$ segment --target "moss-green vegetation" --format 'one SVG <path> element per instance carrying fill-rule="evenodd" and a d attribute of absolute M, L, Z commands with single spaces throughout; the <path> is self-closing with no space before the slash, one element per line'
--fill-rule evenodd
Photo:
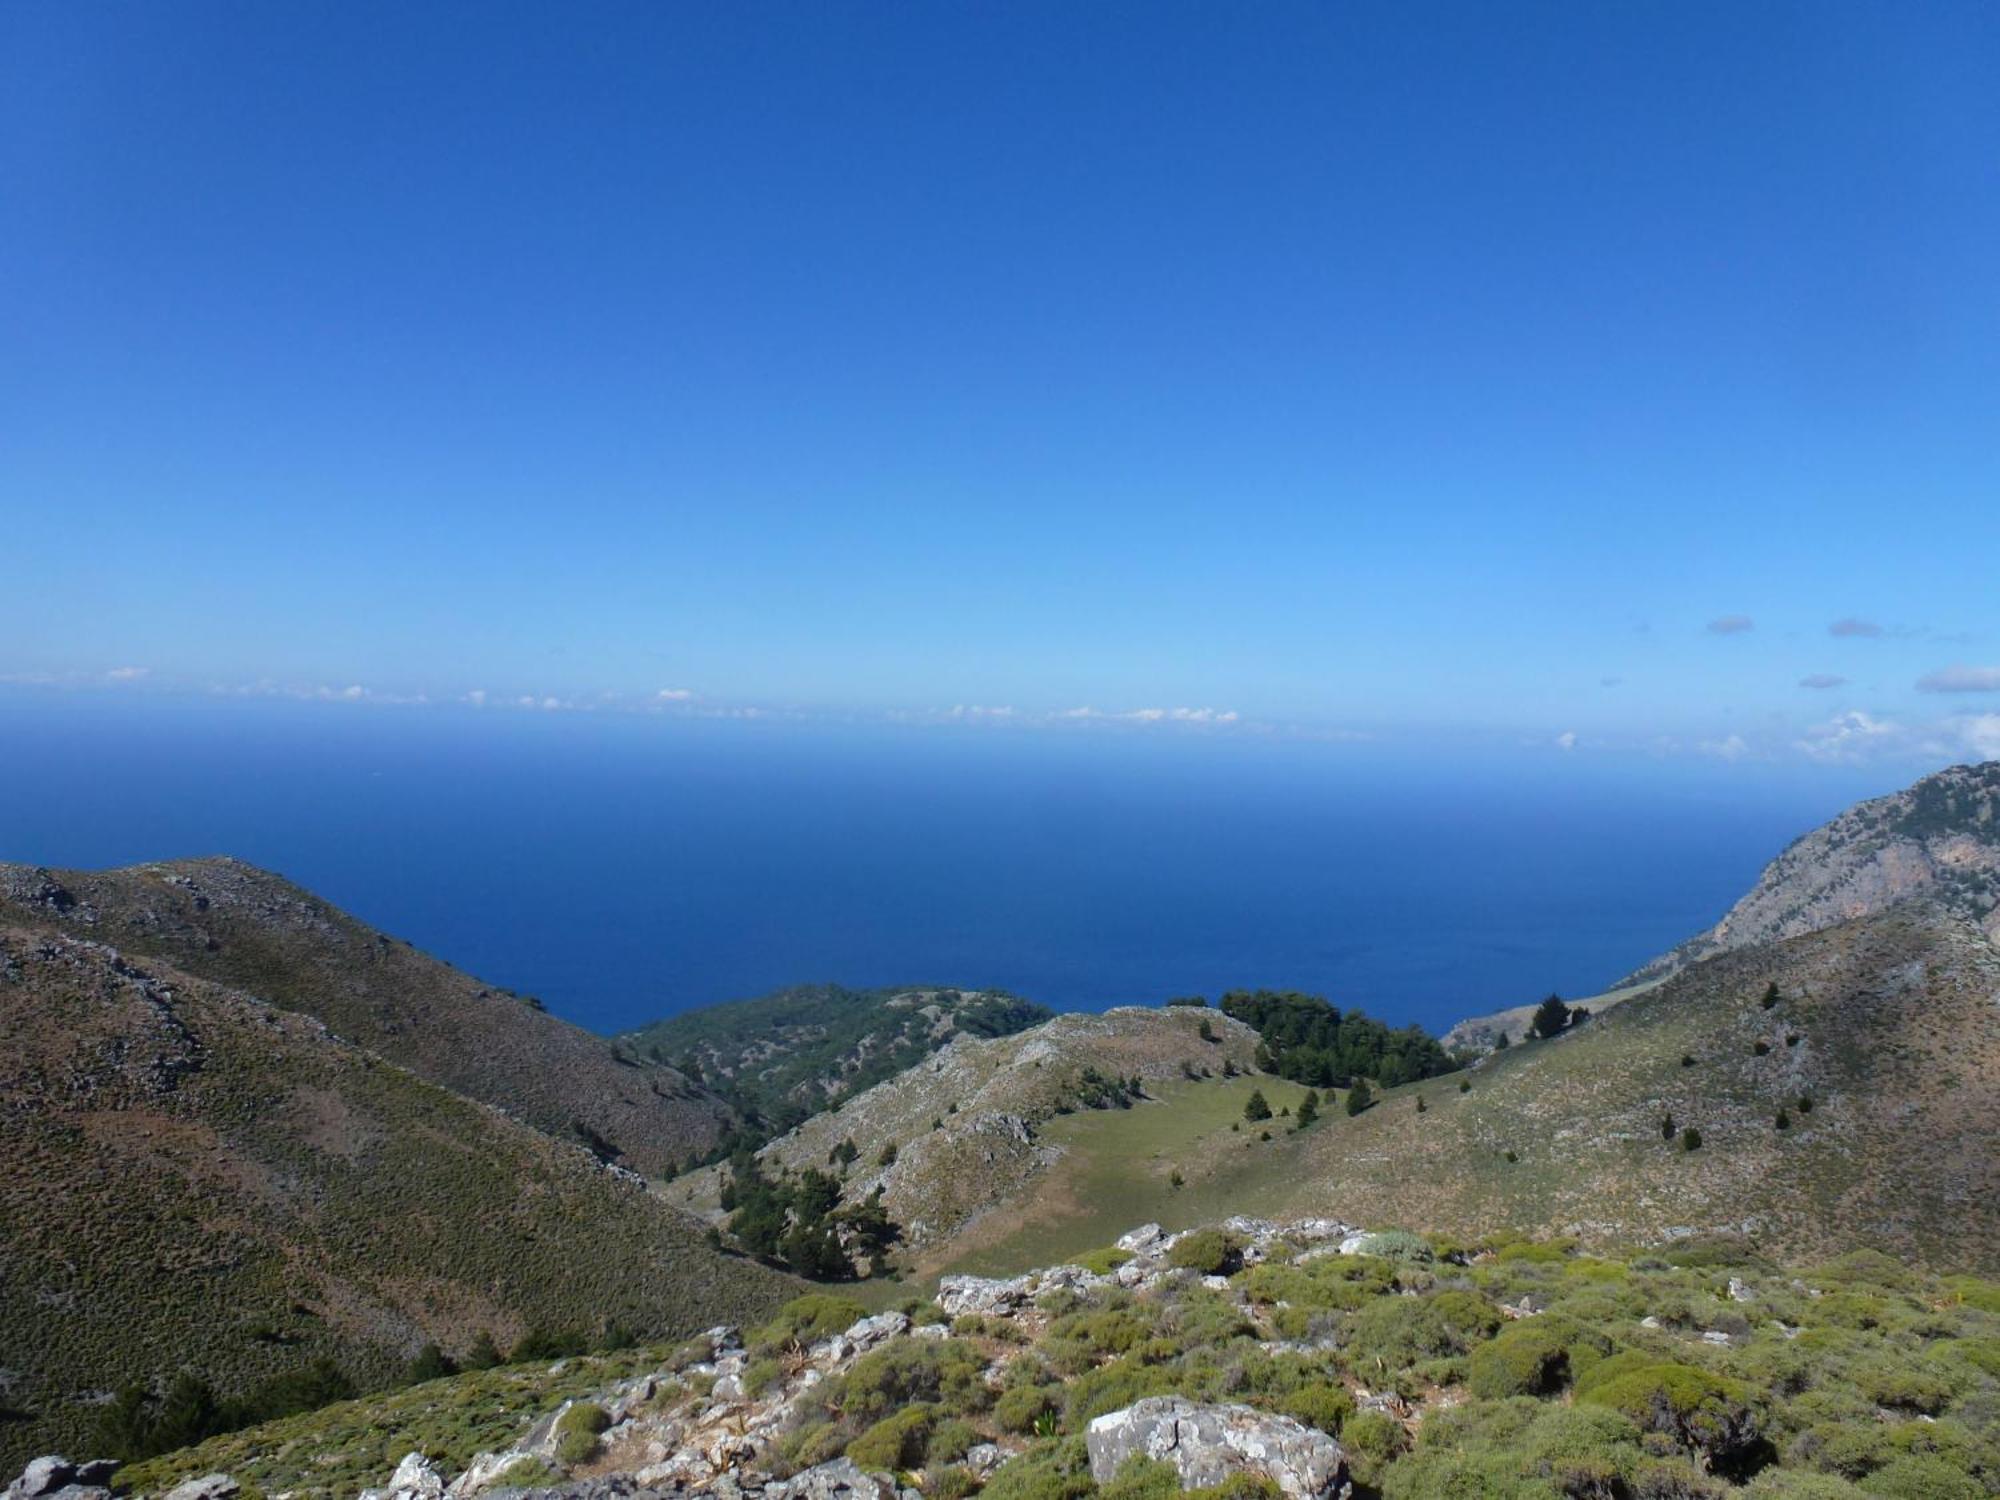
<path fill-rule="evenodd" d="M 1793 1273 L 1724 1238 L 1687 1243 L 1666 1256 L 1585 1254 L 1574 1243 L 1505 1237 L 1459 1245 L 1400 1235 L 1383 1241 L 1399 1253 L 1262 1263 L 1234 1274 L 1248 1317 L 1228 1297 L 1185 1283 L 1139 1295 L 1100 1293 L 1064 1311 L 1009 1374 L 1007 1388 L 985 1420 L 994 1430 L 1046 1438 L 1001 1471 L 990 1489 L 1004 1495 L 1077 1499 L 1093 1489 L 1072 1448 L 1092 1417 L 1153 1394 L 1240 1402 L 1287 1415 L 1340 1436 L 1359 1484 L 1389 1500 L 1495 1496 L 1503 1500 L 1721 1500 L 1737 1494 L 1769 1500 L 2000 1495 L 2000 1301 L 1980 1278 L 1933 1279 L 1888 1258 L 1863 1253 Z M 1161 1471 L 1136 1463 L 1100 1491 L 1118 1500 L 1168 1495 Z M 1389 1391 L 1410 1402 L 1409 1417 L 1359 1406 L 1359 1393 Z"/>

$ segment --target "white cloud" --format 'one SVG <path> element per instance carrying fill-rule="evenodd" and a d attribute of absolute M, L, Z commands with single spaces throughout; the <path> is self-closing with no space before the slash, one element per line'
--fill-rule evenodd
<path fill-rule="evenodd" d="M 1118 722 L 1145 725 L 1168 723 L 1212 725 L 1229 725 L 1241 722 L 1236 710 L 1220 710 L 1209 707 L 1147 707 L 1118 712 L 1098 710 L 1087 705 L 1055 712 L 1051 717 L 1056 720 Z"/>
<path fill-rule="evenodd" d="M 1722 739 L 1703 741 L 1697 747 L 1700 753 L 1731 762 L 1740 760 L 1750 753 L 1750 747 L 1740 735 L 1733 733 Z"/>
<path fill-rule="evenodd" d="M 1983 760 L 2000 760 L 2000 713 L 1973 716 L 1961 721 L 1958 726 L 1962 742 L 1967 749 Z"/>
<path fill-rule="evenodd" d="M 475 707 L 485 707 L 487 700 L 487 692 L 483 689 L 472 689 L 463 695 L 463 702 Z"/>
<path fill-rule="evenodd" d="M 1561 750 L 1567 753 L 1573 751 L 1578 743 L 1578 735 L 1571 729 L 1556 736 L 1554 743 Z"/>
<path fill-rule="evenodd" d="M 1919 691 L 1937 693 L 1980 692 L 2000 692 L 2000 666 L 1974 666 L 1956 664 L 1928 674 L 1917 681 L 1916 686 Z"/>
<path fill-rule="evenodd" d="M 1709 633 L 1721 635 L 1730 635 L 1747 633 L 1755 629 L 1754 620 L 1747 615 L 1733 614 L 1719 617 L 1708 622 L 1706 628 Z"/>
<path fill-rule="evenodd" d="M 1910 737 L 1906 729 L 1893 721 L 1873 716 L 1862 710 L 1850 710 L 1820 724 L 1809 727 L 1795 746 L 1811 758 L 1824 762 L 1851 762 L 1906 745 Z"/>
<path fill-rule="evenodd" d="M 692 691 L 684 688 L 664 688 L 657 691 L 654 701 L 662 703 L 683 702 L 691 700 L 695 696 Z"/>
<path fill-rule="evenodd" d="M 111 669 L 105 673 L 107 680 L 114 682 L 133 682 L 144 678 L 150 674 L 150 668 L 138 666 L 119 666 Z"/>
<path fill-rule="evenodd" d="M 984 720 L 1010 720 L 1015 714 L 1015 709 L 1011 706 L 961 705 L 949 709 L 949 716 L 955 719 Z"/>

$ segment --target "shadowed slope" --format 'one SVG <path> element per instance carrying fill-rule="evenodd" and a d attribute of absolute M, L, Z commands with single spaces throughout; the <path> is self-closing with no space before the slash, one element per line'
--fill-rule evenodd
<path fill-rule="evenodd" d="M 70 1443 L 89 1423 L 92 1394 L 193 1369 L 225 1390 L 331 1355 L 365 1384 L 388 1376 L 429 1339 L 461 1352 L 484 1332 L 504 1348 L 528 1327 L 680 1332 L 763 1310 L 788 1295 L 788 1279 L 709 1250 L 698 1225 L 659 1202 L 637 1178 L 330 1035 L 321 1023 L 98 943 L 0 924 L 0 1245 L 0 1367 L 7 1371 L 6 1406 L 29 1417 L 0 1427 L 2 1461 Z"/>
<path fill-rule="evenodd" d="M 709 1147 L 734 1115 L 726 1104 L 673 1069 L 624 1055 L 613 1043 L 571 1025 L 367 926 L 277 875 L 226 857 L 164 862 L 96 873 L 0 865 L 0 916 L 114 945 L 317 1018 L 339 1035 L 466 1096 L 497 1106 L 549 1133 L 577 1139 L 641 1172 L 662 1176 Z"/>

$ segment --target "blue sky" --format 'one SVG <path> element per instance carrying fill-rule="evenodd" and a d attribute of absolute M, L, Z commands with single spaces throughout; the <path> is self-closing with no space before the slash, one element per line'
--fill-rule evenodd
<path fill-rule="evenodd" d="M 110 692 L 302 694 L 365 705 L 482 703 L 1320 736 L 1772 760 L 2000 756 L 2000 10 L 1988 4 L 1266 5 L 189 5 L 13 5 L 0 12 L 0 674 L 17 685 Z"/>

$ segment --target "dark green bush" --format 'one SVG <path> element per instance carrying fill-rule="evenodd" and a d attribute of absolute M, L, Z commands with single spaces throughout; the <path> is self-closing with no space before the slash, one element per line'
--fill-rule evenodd
<path fill-rule="evenodd" d="M 1233 1236 L 1217 1229 L 1201 1229 L 1179 1236 L 1169 1251 L 1168 1262 L 1174 1268 L 1192 1270 L 1206 1274 L 1230 1274 L 1241 1266 L 1241 1243 Z"/>

